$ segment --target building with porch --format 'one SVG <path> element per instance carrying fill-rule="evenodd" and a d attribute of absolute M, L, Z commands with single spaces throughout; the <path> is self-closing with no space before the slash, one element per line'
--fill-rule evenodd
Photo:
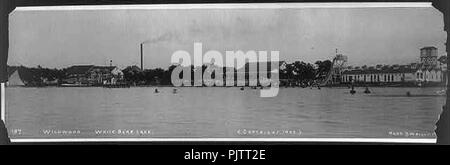
<path fill-rule="evenodd" d="M 378 65 L 375 67 L 357 67 L 345 70 L 342 74 L 342 78 L 341 82 L 346 84 L 351 83 L 362 83 L 366 84 L 375 83 L 380 83 L 384 84 L 389 83 L 409 83 L 418 84 L 427 83 L 431 84 L 436 83 L 441 83 L 445 82 L 446 78 L 445 76 L 446 68 L 438 64 L 437 57 L 437 48 L 433 47 L 425 47 L 420 49 L 420 63 L 412 63 L 408 65 L 394 65 L 390 66 L 384 65 Z"/>
<path fill-rule="evenodd" d="M 116 84 L 117 82 L 118 81 L 123 79 L 123 74 L 121 70 L 115 66 L 104 66 L 84 65 L 75 65 L 77 66 L 72 66 L 66 69 L 66 79 L 64 79 L 64 82 L 70 84 L 76 84 L 95 85 Z"/>

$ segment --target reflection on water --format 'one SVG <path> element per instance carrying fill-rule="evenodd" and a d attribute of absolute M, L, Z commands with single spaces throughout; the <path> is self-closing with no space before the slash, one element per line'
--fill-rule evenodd
<path fill-rule="evenodd" d="M 278 97 L 268 98 L 259 98 L 259 90 L 247 88 L 243 91 L 236 87 L 204 88 L 191 87 L 181 88 L 174 94 L 171 87 L 158 87 L 160 93 L 154 93 L 155 88 L 151 87 L 119 88 L 79 88 L 7 88 L 6 92 L 7 120 L 7 127 L 11 130 L 20 130 L 20 133 L 14 133 L 9 135 L 16 138 L 25 137 L 133 137 L 139 136 L 152 137 L 381 137 L 392 138 L 404 136 L 392 136 L 392 132 L 409 132 L 426 134 L 433 133 L 435 125 L 442 106 L 445 102 L 445 97 L 429 96 L 441 89 L 435 88 L 371 88 L 372 93 L 368 95 L 363 93 L 364 88 L 356 88 L 357 93 L 352 96 L 347 88 L 322 88 L 321 90 L 305 88 L 280 88 Z M 138 134 L 118 134 L 119 128 L 122 133 L 126 130 L 142 131 Z M 57 131 L 80 131 L 77 133 L 63 133 Z M 406 97 L 407 90 L 414 96 Z M 429 138 L 435 135 L 427 135 L 419 138 Z M 96 135 L 96 131 L 104 132 Z"/>

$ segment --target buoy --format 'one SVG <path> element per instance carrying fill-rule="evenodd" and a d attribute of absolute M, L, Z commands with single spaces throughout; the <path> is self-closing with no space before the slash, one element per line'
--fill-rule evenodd
<path fill-rule="evenodd" d="M 411 94 L 408 90 L 406 93 L 407 96 L 411 96 Z"/>
<path fill-rule="evenodd" d="M 177 94 L 177 89 L 175 87 L 173 90 L 174 95 L 176 92 Z"/>
<path fill-rule="evenodd" d="M 159 93 L 158 89 L 155 89 L 154 93 Z"/>
<path fill-rule="evenodd" d="M 354 86 L 351 86 L 351 88 L 350 92 L 352 95 L 356 93 L 355 89 L 354 91 Z"/>

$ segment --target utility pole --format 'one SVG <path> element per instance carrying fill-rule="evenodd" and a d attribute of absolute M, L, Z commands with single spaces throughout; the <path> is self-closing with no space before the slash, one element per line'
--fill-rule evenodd
<path fill-rule="evenodd" d="M 140 51 L 141 59 L 140 57 L 141 63 L 141 67 L 140 65 L 142 72 L 144 70 L 143 63 L 143 44 L 145 43 L 141 43 L 140 46 Z"/>

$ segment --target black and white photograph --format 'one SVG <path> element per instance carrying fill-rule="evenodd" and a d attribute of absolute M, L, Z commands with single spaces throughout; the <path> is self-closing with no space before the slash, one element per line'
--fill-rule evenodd
<path fill-rule="evenodd" d="M 448 81 L 446 44 L 447 36 L 444 26 L 444 14 L 428 3 L 305 3 L 269 3 L 265 4 L 177 4 L 131 5 L 53 6 L 17 7 L 9 16 L 9 44 L 7 66 L 7 82 L 2 83 L 2 116 L 10 142 L 139 141 L 260 141 L 369 142 L 436 143 L 436 124 L 446 102 Z"/>

